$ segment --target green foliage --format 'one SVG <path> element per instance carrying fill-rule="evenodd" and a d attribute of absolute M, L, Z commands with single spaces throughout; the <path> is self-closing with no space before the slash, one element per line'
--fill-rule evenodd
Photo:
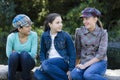
<path fill-rule="evenodd" d="M 0 49 L 5 49 L 7 36 L 9 34 L 6 32 L 0 32 L 0 43 L 1 41 L 0 45 Z"/>
<path fill-rule="evenodd" d="M 7 64 L 8 62 L 7 63 L 7 58 L 5 53 L 0 53 L 0 64 Z"/>
<path fill-rule="evenodd" d="M 15 14 L 14 11 L 15 5 L 13 1 L 11 0 L 0 0 L 0 43 L 1 41 L 0 46 L 0 51 L 1 49 L 0 56 L 0 64 L 7 64 L 6 49 L 6 42 L 9 29 L 10 31 L 12 18 Z"/>
<path fill-rule="evenodd" d="M 67 15 L 63 17 L 64 21 L 64 29 L 70 33 L 72 33 L 73 34 L 75 29 L 78 27 L 79 27 L 79 23 L 81 22 L 80 19 L 79 15 L 80 17 L 80 10 L 82 10 L 78 7 L 77 7 L 73 9 L 69 12 L 68 13 Z"/>
<path fill-rule="evenodd" d="M 6 32 L 1 32 L 0 30 L 0 40 L 1 44 L 0 42 L 0 48 L 1 52 L 0 53 L 0 64 L 7 64 L 7 59 L 6 54 L 5 50 L 6 52 L 5 48 L 6 50 L 6 41 L 8 33 Z"/>
<path fill-rule="evenodd" d="M 104 28 L 105 28 L 109 31 L 108 32 L 113 30 L 112 34 L 113 33 L 115 33 L 114 30 L 115 27 L 116 31 L 119 29 L 118 21 L 120 18 L 119 13 L 120 15 L 120 11 L 117 9 L 120 9 L 120 5 L 117 4 L 120 3 L 120 1 L 115 1 L 111 0 L 107 1 L 109 0 L 84 0 L 86 1 L 81 1 L 80 5 L 70 10 L 63 18 L 65 23 L 64 24 L 64 29 L 68 31 L 69 33 L 74 34 L 76 28 L 82 26 L 82 24 L 83 26 L 82 21 L 79 17 L 81 14 L 81 12 L 84 8 L 89 7 L 94 7 L 100 10 L 102 14 L 102 17 L 99 19 L 102 21 Z M 115 6 L 110 6 L 110 5 L 114 5 Z M 117 26 L 118 28 L 116 28 Z"/>
<path fill-rule="evenodd" d="M 11 0 L 0 0 L 0 25 L 2 28 L 2 30 L 7 31 L 11 28 L 10 27 L 6 27 L 10 25 L 11 25 L 11 20 L 12 18 L 15 14 L 14 10 L 15 6 L 14 2 Z"/>
<path fill-rule="evenodd" d="M 41 19 L 43 19 L 42 15 L 43 16 L 42 14 L 41 16 L 41 11 L 42 13 L 43 14 L 44 10 L 45 7 L 43 6 L 45 5 L 44 2 L 46 0 L 12 0 L 14 1 L 16 5 L 15 9 L 16 15 L 19 14 L 25 14 L 29 16 L 34 23 L 34 25 L 39 27 L 42 23 L 40 22 L 44 20 Z"/>
<path fill-rule="evenodd" d="M 46 0 L 48 3 L 47 7 L 50 12 L 56 12 L 61 14 L 62 15 L 66 14 L 68 11 L 76 6 L 78 6 L 81 1 L 82 0 L 53 0 L 55 1 L 51 0 Z"/>
<path fill-rule="evenodd" d="M 111 28 L 113 29 L 109 31 L 109 41 L 115 42 L 119 42 L 120 40 L 120 20 L 118 20 L 116 26 L 115 24 L 114 28 Z"/>
<path fill-rule="evenodd" d="M 38 35 L 38 49 L 37 53 L 39 56 L 40 48 L 40 42 L 41 36 L 43 32 L 42 25 L 41 27 L 37 27 L 33 26 L 33 31 L 36 31 Z"/>
<path fill-rule="evenodd" d="M 41 36 L 43 32 L 43 28 L 42 27 L 44 26 L 39 27 L 35 27 L 34 25 L 33 29 L 34 27 L 34 31 L 36 31 L 38 35 L 38 44 L 37 55 L 37 59 L 36 57 L 37 61 L 37 64 L 35 65 L 39 66 L 40 64 L 39 56 L 40 50 L 40 42 Z"/>
<path fill-rule="evenodd" d="M 83 24 L 82 23 L 82 19 L 80 18 L 81 12 L 84 8 L 89 7 L 94 7 L 100 10 L 102 10 L 102 6 L 103 4 L 98 2 L 97 0 L 87 0 L 89 1 L 85 0 L 87 1 L 81 1 L 80 5 L 70 10 L 67 14 L 67 15 L 64 16 L 65 22 L 64 20 L 65 24 L 64 22 L 65 30 L 69 31 L 69 33 L 74 34 L 76 28 L 82 26 Z M 100 7 L 101 7 L 101 8 L 100 9 Z"/>

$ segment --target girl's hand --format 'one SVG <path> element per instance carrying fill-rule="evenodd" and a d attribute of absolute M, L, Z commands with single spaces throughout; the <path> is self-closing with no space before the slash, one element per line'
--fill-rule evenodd
<path fill-rule="evenodd" d="M 68 78 L 70 80 L 72 80 L 70 76 L 70 71 L 67 72 Z"/>
<path fill-rule="evenodd" d="M 86 67 L 86 66 L 82 64 L 79 64 L 75 66 L 80 69 L 85 69 Z"/>
<path fill-rule="evenodd" d="M 15 52 L 15 50 L 11 51 L 14 52 Z"/>

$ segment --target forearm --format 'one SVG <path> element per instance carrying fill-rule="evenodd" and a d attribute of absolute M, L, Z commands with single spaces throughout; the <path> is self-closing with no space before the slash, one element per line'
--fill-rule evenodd
<path fill-rule="evenodd" d="M 94 58 L 92 59 L 84 64 L 82 64 L 86 67 L 87 67 L 101 60 L 97 59 L 99 58 Z"/>

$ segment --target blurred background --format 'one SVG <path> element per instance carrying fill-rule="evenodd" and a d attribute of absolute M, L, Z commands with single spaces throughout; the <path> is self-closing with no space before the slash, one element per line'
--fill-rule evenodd
<path fill-rule="evenodd" d="M 64 26 L 63 27 L 64 30 L 70 33 L 74 41 L 74 37 L 75 29 L 83 25 L 82 22 L 82 20 L 78 17 L 82 14 L 80 13 L 84 8 L 89 7 L 94 7 L 98 9 L 102 12 L 102 16 L 100 20 L 101 20 L 105 29 L 107 29 L 109 36 L 109 42 L 107 54 L 108 56 L 108 68 L 111 69 L 120 69 L 120 4 L 120 0 L 0 0 L 0 64 L 7 64 L 7 59 L 5 50 L 6 46 L 6 40 L 9 33 L 13 28 L 12 25 L 12 19 L 18 14 L 25 14 L 29 16 L 34 23 L 34 25 L 32 25 L 32 29 L 38 33 L 38 37 L 40 42 L 40 37 L 42 32 L 43 32 L 43 23 L 46 15 L 50 13 L 55 12 L 61 14 L 63 21 Z M 37 54 L 39 54 L 39 46 L 38 47 L 38 51 Z M 38 66 L 39 64 L 39 57 L 38 59 Z M 41 43 L 39 42 L 38 46 L 39 45 Z"/>

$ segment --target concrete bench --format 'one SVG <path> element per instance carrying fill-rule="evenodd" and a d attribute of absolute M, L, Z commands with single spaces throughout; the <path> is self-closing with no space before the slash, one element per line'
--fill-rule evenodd
<path fill-rule="evenodd" d="M 120 80 L 120 69 L 113 70 L 109 69 L 108 68 L 105 74 L 105 78 L 106 76 L 108 80 Z M 8 70 L 8 65 L 0 65 L 0 80 L 7 80 Z M 34 69 L 32 69 L 32 77 L 34 72 L 38 67 L 34 67 Z M 17 77 L 18 79 L 20 76 L 18 72 Z M 34 79 L 35 78 L 31 79 L 34 80 Z"/>
<path fill-rule="evenodd" d="M 8 66 L 6 65 L 0 65 L 0 80 L 8 79 L 7 78 L 8 70 Z"/>
<path fill-rule="evenodd" d="M 108 80 L 120 80 L 120 69 L 116 69 L 112 70 L 111 69 L 107 69 L 107 70 L 105 74 L 105 78 L 106 76 Z"/>

